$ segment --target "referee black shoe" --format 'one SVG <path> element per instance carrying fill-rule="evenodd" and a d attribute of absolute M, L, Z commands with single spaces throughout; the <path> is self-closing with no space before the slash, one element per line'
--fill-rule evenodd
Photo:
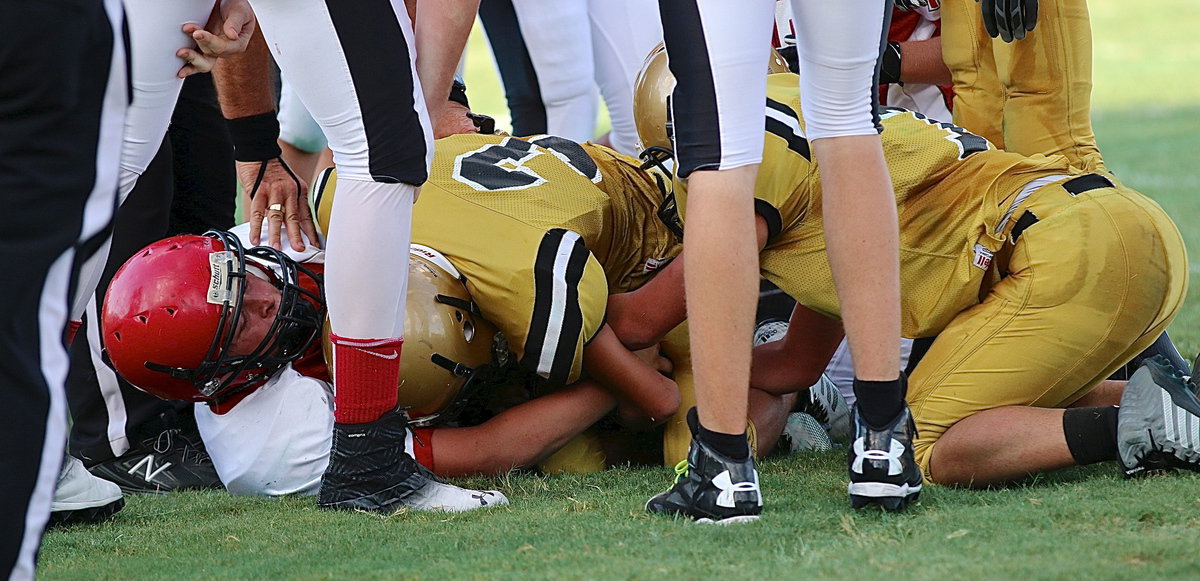
<path fill-rule="evenodd" d="M 87 468 L 93 475 L 115 483 L 126 493 L 162 493 L 188 489 L 215 489 L 224 488 L 197 430 L 193 427 L 169 427 L 146 439 L 119 457 L 97 463 Z"/>
<path fill-rule="evenodd" d="M 318 497 L 318 506 L 325 509 L 366 511 L 387 515 L 405 508 L 440 511 L 457 512 L 508 504 L 508 499 L 498 491 L 481 491 L 465 489 L 442 482 L 420 466 L 404 449 L 408 430 L 408 418 L 403 411 L 392 411 L 373 422 L 361 424 L 335 424 L 329 463 L 323 477 Z"/>
<path fill-rule="evenodd" d="M 699 523 L 731 524 L 757 521 L 762 509 L 762 498 L 753 454 L 740 462 L 721 455 L 700 441 L 693 435 L 688 457 L 676 466 L 677 478 L 672 488 L 649 499 L 645 509 L 652 513 L 686 516 Z"/>
<path fill-rule="evenodd" d="M 857 404 L 853 408 L 854 438 L 848 454 L 850 483 L 848 491 L 852 507 L 858 509 L 872 503 L 879 504 L 884 510 L 893 511 L 901 510 L 919 498 L 922 482 L 922 474 L 915 462 L 912 441 L 916 434 L 915 425 L 907 406 L 888 424 L 879 428 L 871 427 L 863 420 Z"/>

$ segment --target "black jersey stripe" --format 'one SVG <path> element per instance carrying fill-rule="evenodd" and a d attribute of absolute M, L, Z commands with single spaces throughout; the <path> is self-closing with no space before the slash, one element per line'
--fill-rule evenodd
<path fill-rule="evenodd" d="M 330 167 L 321 171 L 318 177 L 317 183 L 313 185 L 311 198 L 311 209 L 314 218 L 319 218 L 325 193 L 330 180 L 335 174 L 335 168 Z M 317 224 L 327 236 L 330 224 Z"/>
<path fill-rule="evenodd" d="M 659 0 L 669 67 L 677 82 L 670 103 L 672 119 L 686 121 L 673 124 L 678 177 L 686 177 L 696 169 L 713 169 L 719 167 L 722 159 L 720 120 L 717 104 L 716 88 L 701 16 L 696 0 Z M 720 22 L 709 25 L 719 26 Z"/>
<path fill-rule="evenodd" d="M 535 293 L 533 310 L 522 361 L 523 365 L 554 382 L 565 383 L 569 378 L 576 354 L 575 349 L 584 323 L 578 300 L 578 284 L 581 279 L 590 254 L 579 235 L 568 230 L 557 228 L 547 232 L 539 246 L 534 265 Z"/>
<path fill-rule="evenodd" d="M 779 210 L 766 201 L 759 198 L 755 198 L 754 203 L 755 213 L 763 218 L 767 222 L 768 230 L 768 239 L 772 238 L 782 232 L 782 218 Z"/>
<path fill-rule="evenodd" d="M 811 153 L 809 143 L 803 134 L 797 131 L 800 126 L 799 116 L 793 109 L 782 103 L 769 98 L 766 102 L 767 111 L 765 125 L 767 131 L 785 140 L 789 149 L 798 154 L 807 160 L 811 162 Z M 791 123 L 784 122 L 789 119 Z"/>
<path fill-rule="evenodd" d="M 794 119 L 799 123 L 799 117 L 793 109 L 782 103 L 767 97 L 766 106 L 769 108 Z"/>
<path fill-rule="evenodd" d="M 404 30 L 390 0 L 325 0 L 326 5 L 346 59 L 357 97 L 368 144 L 369 170 L 374 181 L 420 185 L 427 179 L 426 148 L 423 129 L 415 96 L 410 54 Z"/>
<path fill-rule="evenodd" d="M 767 116 L 765 123 L 765 127 L 768 132 L 785 140 L 789 149 L 801 156 L 807 160 L 811 161 L 811 153 L 808 141 L 803 137 L 796 134 L 792 129 L 782 122 Z"/>

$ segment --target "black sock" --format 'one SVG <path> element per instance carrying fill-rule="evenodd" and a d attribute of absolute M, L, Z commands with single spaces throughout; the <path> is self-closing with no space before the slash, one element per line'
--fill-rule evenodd
<path fill-rule="evenodd" d="M 879 428 L 887 425 L 898 416 L 903 409 L 907 388 L 907 380 L 905 374 L 900 374 L 896 380 L 886 381 L 866 381 L 855 378 L 853 382 L 853 389 L 860 415 L 866 424 L 873 428 Z"/>
<path fill-rule="evenodd" d="M 702 442 L 716 452 L 734 461 L 743 461 L 749 458 L 750 448 L 745 431 L 740 434 L 729 434 L 711 431 L 699 424 L 696 408 L 692 407 L 687 414 L 688 424 L 695 438 Z"/>
<path fill-rule="evenodd" d="M 1114 406 L 1105 407 L 1073 408 L 1066 409 L 1063 418 L 1063 426 L 1066 442 L 1073 458 L 1078 464 L 1083 465 L 1118 459 L 1117 433 L 1118 407 Z"/>

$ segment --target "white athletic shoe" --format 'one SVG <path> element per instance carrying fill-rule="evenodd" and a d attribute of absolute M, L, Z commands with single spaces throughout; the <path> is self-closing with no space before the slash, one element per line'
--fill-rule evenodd
<path fill-rule="evenodd" d="M 805 451 L 825 451 L 834 448 L 829 435 L 819 421 L 809 414 L 801 412 L 794 412 L 789 415 L 782 434 L 787 438 L 790 451 L 794 453 Z"/>
<path fill-rule="evenodd" d="M 789 322 L 771 319 L 760 323 L 755 330 L 753 346 L 758 346 L 763 344 L 780 340 L 785 336 L 789 326 Z"/>
<path fill-rule="evenodd" d="M 802 391 L 800 404 L 796 409 L 813 416 L 824 428 L 832 441 L 848 445 L 852 437 L 853 429 L 850 407 L 842 395 L 836 384 L 826 375 L 822 374 L 818 382 L 808 388 L 806 396 Z"/>
<path fill-rule="evenodd" d="M 51 525 L 62 525 L 87 522 L 97 522 L 107 518 L 119 511 L 124 505 L 123 495 L 118 485 L 95 476 L 88 472 L 81 461 L 68 455 L 64 458 L 51 506 Z"/>
<path fill-rule="evenodd" d="M 476 490 L 466 489 L 434 480 L 428 480 L 426 484 L 405 498 L 405 506 L 413 509 L 434 511 L 459 512 L 510 504 L 507 498 L 501 491 L 491 490 Z"/>

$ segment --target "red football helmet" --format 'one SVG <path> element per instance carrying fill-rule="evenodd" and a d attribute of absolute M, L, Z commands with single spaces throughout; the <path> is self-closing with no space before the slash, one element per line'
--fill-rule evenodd
<path fill-rule="evenodd" d="M 269 246 L 244 249 L 236 236 L 227 232 L 211 230 L 203 235 L 180 235 L 156 242 L 139 251 L 118 270 L 111 282 L 103 305 L 102 331 L 105 350 L 118 373 L 137 388 L 164 399 L 219 403 L 231 396 L 260 385 L 283 366 L 303 354 L 322 328 L 325 312 L 319 276 Z M 271 329 L 251 354 L 237 355 L 227 353 L 239 323 L 246 276 L 262 276 L 281 291 L 281 301 Z M 311 278 L 302 287 L 302 276 Z"/>

